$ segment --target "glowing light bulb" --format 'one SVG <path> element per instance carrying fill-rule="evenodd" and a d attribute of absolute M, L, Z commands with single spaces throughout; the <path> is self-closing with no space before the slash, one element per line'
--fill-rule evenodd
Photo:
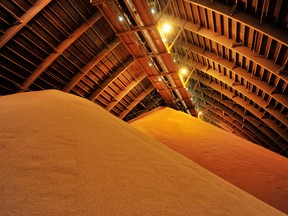
<path fill-rule="evenodd" d="M 202 113 L 202 111 L 199 111 L 198 114 L 198 119 L 201 117 Z"/>
<path fill-rule="evenodd" d="M 161 77 L 158 77 L 158 81 L 161 82 L 162 81 Z"/>
<path fill-rule="evenodd" d="M 163 28 L 163 32 L 168 33 L 171 31 L 171 25 L 167 23 L 165 23 L 162 28 Z"/>
<path fill-rule="evenodd" d="M 151 13 L 154 14 L 156 13 L 156 10 L 153 8 L 151 8 Z"/>
<path fill-rule="evenodd" d="M 151 67 L 152 67 L 152 63 L 150 62 L 147 64 Z"/>
<path fill-rule="evenodd" d="M 121 23 L 122 22 L 124 21 L 124 18 L 120 15 L 119 14 L 118 19 Z"/>
<path fill-rule="evenodd" d="M 186 68 L 182 68 L 180 71 L 182 75 L 186 75 L 187 73 L 187 69 Z"/>

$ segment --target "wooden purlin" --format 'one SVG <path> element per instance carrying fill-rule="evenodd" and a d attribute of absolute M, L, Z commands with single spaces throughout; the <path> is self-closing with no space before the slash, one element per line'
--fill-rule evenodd
<path fill-rule="evenodd" d="M 288 126 L 288 120 L 286 116 L 280 112 L 274 109 L 268 109 L 266 106 L 267 103 L 260 97 L 256 95 L 248 93 L 245 86 L 241 85 L 233 85 L 234 81 L 234 80 L 225 75 L 219 76 L 219 72 L 211 68 L 207 69 L 207 65 L 205 65 L 202 63 L 193 60 L 189 60 L 185 62 L 187 63 L 185 64 L 192 65 L 198 69 L 199 69 L 210 76 L 222 82 L 233 89 L 237 90 L 238 92 L 242 94 L 261 107 L 284 124 L 287 128 Z M 286 136 L 286 138 L 288 142 L 288 138 Z"/>
<path fill-rule="evenodd" d="M 61 54 L 86 31 L 99 20 L 102 16 L 100 12 L 98 12 L 91 16 L 87 22 L 85 22 L 80 26 L 62 42 L 57 48 L 57 52 L 53 53 L 52 53 L 41 63 L 37 69 L 33 71 L 33 72 L 22 84 L 20 92 L 25 91 L 29 88 L 32 83 L 47 69 Z"/>
<path fill-rule="evenodd" d="M 155 24 L 155 21 L 148 8 L 146 1 L 134 1 L 133 5 L 142 21 L 144 26 L 148 26 L 150 27 L 144 30 L 146 31 L 154 42 L 158 53 L 161 53 L 160 57 L 163 61 L 168 71 L 175 71 L 175 66 L 172 59 L 171 55 L 167 53 L 166 47 L 162 40 L 160 33 L 156 27 L 152 28 Z M 158 73 L 150 67 L 150 69 L 148 65 L 149 58 L 148 57 L 150 54 L 145 50 L 141 50 L 135 43 L 135 38 L 132 38 L 131 34 L 120 34 L 121 41 L 124 41 L 125 46 L 130 50 L 132 55 L 137 59 L 145 70 L 148 76 L 151 75 L 158 75 Z M 110 24 L 112 24 L 116 32 L 116 34 L 131 30 L 124 28 L 124 22 L 123 24 L 118 21 L 117 16 L 113 10 L 108 6 L 108 3 L 104 4 L 96 5 L 103 13 L 109 21 Z M 162 89 L 158 82 L 156 82 L 150 79 L 155 87 L 160 93 L 164 100 L 172 106 L 175 104 L 171 103 L 174 99 L 171 93 L 167 91 L 163 91 L 163 85 Z M 180 90 L 179 93 L 182 96 L 188 109 L 194 107 L 188 95 L 187 91 Z M 174 79 L 173 80 L 176 86 L 180 88 L 183 87 L 182 83 L 178 75 L 170 78 Z M 157 55 L 157 53 L 154 54 Z"/>
<path fill-rule="evenodd" d="M 246 136 L 245 138 L 249 137 L 248 141 L 249 140 L 255 142 L 261 144 L 265 147 L 270 147 L 270 145 L 267 145 L 264 141 L 260 139 L 261 140 L 260 143 L 259 143 L 259 139 L 256 134 L 257 133 L 253 133 L 242 126 L 245 124 L 240 120 L 236 118 L 228 111 L 227 113 L 226 110 L 223 106 L 215 105 L 215 103 L 210 100 L 205 98 L 206 97 L 197 97 L 197 99 L 207 103 L 211 106 L 218 108 L 219 110 L 213 110 L 209 109 L 212 111 L 216 113 L 216 114 L 223 115 L 223 111 L 227 115 L 233 120 L 231 121 L 228 120 L 230 119 L 225 119 L 228 121 L 240 130 L 241 130 L 241 135 L 243 132 Z M 208 106 L 203 105 L 203 107 L 209 108 Z M 255 138 L 258 138 L 256 142 Z M 221 110 L 221 114 L 220 111 L 218 111 Z"/>
<path fill-rule="evenodd" d="M 110 102 L 105 109 L 108 111 L 110 111 L 115 107 L 118 102 L 122 100 L 123 97 L 127 94 L 135 87 L 144 79 L 148 76 L 146 74 L 144 71 L 142 74 L 137 77 L 136 78 L 136 79 L 129 83 L 129 84 L 125 89 L 115 96 L 113 97 L 114 101 Z"/>
<path fill-rule="evenodd" d="M 261 144 L 264 146 L 269 147 L 274 150 L 272 151 L 278 152 L 282 149 L 274 145 L 276 144 L 268 137 L 266 139 L 265 131 L 262 130 L 263 127 L 259 127 L 259 123 L 256 122 L 252 117 L 246 116 L 245 115 L 242 110 L 237 107 L 234 106 L 230 103 L 224 100 L 222 100 L 220 96 L 210 91 L 204 90 L 197 88 L 197 90 L 202 92 L 205 95 L 202 97 L 195 97 L 206 102 L 222 110 L 232 118 L 240 124 L 242 124 L 242 128 L 244 125 L 248 130 L 248 132 L 252 133 L 256 138 L 257 136 L 257 143 Z M 244 132 L 247 131 L 245 128 L 243 128 Z"/>
<path fill-rule="evenodd" d="M 122 112 L 118 117 L 121 119 L 125 118 L 126 115 L 129 114 L 130 110 L 131 112 L 133 108 L 139 103 L 148 95 L 154 90 L 154 86 L 152 85 L 150 85 L 147 89 L 140 94 L 137 98 L 136 97 L 132 103 L 131 103 L 126 107 L 127 109 Z"/>
<path fill-rule="evenodd" d="M 77 73 L 65 87 L 62 91 L 69 92 L 83 77 L 94 67 L 109 53 L 121 43 L 120 39 L 117 36 L 113 41 L 108 44 L 108 46 L 104 48 L 91 60 Z"/>
<path fill-rule="evenodd" d="M 272 130 L 273 132 L 274 131 L 285 140 L 287 140 L 288 138 L 285 134 L 284 130 L 279 127 L 273 120 L 266 118 L 262 118 L 262 113 L 256 108 L 252 105 L 247 103 L 240 98 L 238 97 L 233 97 L 234 93 L 225 88 L 223 88 L 217 84 L 213 82 L 212 82 L 208 79 L 201 76 L 200 79 L 197 75 L 193 74 L 192 77 L 193 79 L 197 79 L 202 83 L 207 86 L 208 86 L 217 91 L 220 92 L 227 97 L 234 101 L 245 109 L 246 109 L 255 116 L 268 126 L 269 126 L 272 131 L 267 131 L 266 132 L 267 136 L 268 136 L 284 151 L 288 153 L 288 151 L 287 146 L 286 146 L 282 143 L 278 142 L 278 138 L 273 135 Z"/>
<path fill-rule="evenodd" d="M 89 100 L 94 101 L 105 89 L 106 88 L 121 74 L 135 62 L 133 58 L 131 57 L 125 61 L 121 66 L 117 67 L 117 69 L 113 72 L 111 76 L 110 76 L 106 79 L 104 81 L 89 97 Z"/>
<path fill-rule="evenodd" d="M 138 61 L 140 66 L 145 72 L 148 76 L 151 75 L 156 75 L 156 71 L 152 69 L 153 68 L 148 65 L 148 59 L 147 57 L 148 55 L 144 49 L 143 51 L 143 47 L 137 45 L 142 43 L 138 41 L 136 44 L 137 38 L 135 37 L 133 38 L 131 34 L 120 34 L 119 37 L 124 45 L 130 52 L 134 59 Z M 97 6 L 113 29 L 114 29 L 115 33 L 129 31 L 125 25 L 123 24 L 125 23 L 120 23 L 118 19 L 118 14 L 116 14 L 108 3 L 98 4 Z M 164 99 L 166 101 L 170 100 L 172 95 L 168 92 L 166 92 L 161 95 Z M 158 91 L 161 86 L 157 85 L 157 83 L 153 82 L 152 83 Z"/>
<path fill-rule="evenodd" d="M 250 16 L 246 14 L 239 11 L 232 16 L 231 15 L 231 9 L 229 6 L 225 6 L 225 5 L 218 2 L 214 2 L 212 5 L 209 1 L 197 0 L 184 0 L 184 1 L 193 5 L 197 5 L 199 7 L 207 9 L 219 14 L 223 15 L 224 17 L 228 17 L 242 24 L 246 25 L 255 30 L 261 32 L 265 33 L 265 34 L 274 39 L 280 43 L 285 44 L 285 46 L 288 46 L 288 40 L 287 33 L 286 33 L 278 28 L 271 26 L 272 25 L 261 23 L 263 24 L 259 25 L 259 20 L 252 16 Z"/>
<path fill-rule="evenodd" d="M 139 11 L 139 15 L 141 18 L 144 24 L 149 26 L 154 24 L 155 26 L 155 22 L 153 17 L 151 13 L 145 0 L 138 0 L 134 2 L 134 5 L 137 11 Z M 188 109 L 193 109 L 194 106 L 185 88 L 183 88 L 183 85 L 178 74 L 177 75 L 171 76 L 175 84 L 179 89 L 180 94 L 184 101 Z M 154 43 L 156 47 L 159 52 L 163 52 L 167 51 L 166 47 L 161 38 L 161 36 L 158 30 L 157 31 L 147 30 L 151 38 L 151 39 L 156 42 Z M 166 55 L 162 55 L 161 57 L 167 69 L 167 71 L 176 71 L 176 68 L 171 55 L 168 52 Z"/>
<path fill-rule="evenodd" d="M 16 34 L 31 20 L 32 20 L 34 16 L 35 16 L 46 6 L 52 1 L 50 0 L 38 0 L 26 13 L 19 18 L 20 22 L 16 24 L 15 24 L 5 31 L 3 35 L 0 38 L 0 48 L 1 48 Z"/>

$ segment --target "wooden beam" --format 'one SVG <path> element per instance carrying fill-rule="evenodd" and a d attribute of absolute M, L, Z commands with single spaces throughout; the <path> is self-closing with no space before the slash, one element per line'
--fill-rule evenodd
<path fill-rule="evenodd" d="M 88 21 L 89 22 L 85 22 L 79 27 L 61 43 L 57 48 L 58 53 L 51 53 L 39 66 L 22 84 L 20 92 L 25 91 L 26 91 L 33 82 L 51 65 L 68 47 L 74 42 L 86 31 L 99 20 L 102 16 L 100 12 L 96 12 Z"/>
<path fill-rule="evenodd" d="M 160 100 L 164 98 L 160 97 L 158 98 L 157 98 L 153 100 L 147 105 L 145 109 L 141 110 L 138 114 L 139 115 L 141 115 L 149 111 L 151 111 L 149 110 L 153 108 L 153 106 L 155 106 L 158 102 L 162 101 Z"/>
<path fill-rule="evenodd" d="M 121 43 L 121 41 L 117 36 L 112 42 L 108 44 L 108 46 L 103 49 L 91 60 L 78 72 L 64 88 L 63 91 L 65 92 L 69 92 L 85 75 L 101 61 L 104 57 Z"/>
<path fill-rule="evenodd" d="M 131 57 L 122 64 L 124 65 L 119 66 L 113 73 L 110 77 L 109 77 L 100 85 L 98 89 L 97 89 L 90 95 L 89 100 L 94 101 L 104 90 L 107 86 L 108 86 L 122 73 L 130 66 L 135 62 L 133 58 Z"/>
<path fill-rule="evenodd" d="M 210 91 L 205 90 L 201 89 L 196 89 L 204 94 L 204 98 L 197 97 L 204 101 L 210 103 L 208 104 L 213 104 L 213 106 L 217 107 L 233 118 L 238 122 L 243 125 L 247 128 L 249 133 L 253 133 L 264 146 L 269 146 L 272 150 L 276 152 L 280 152 L 281 148 L 276 145 L 275 144 L 277 140 L 275 136 L 268 128 L 264 127 L 260 127 L 261 125 L 253 118 L 249 116 L 246 116 L 242 109 L 238 107 L 236 107 L 228 101 L 221 98 L 222 94 L 221 95 L 221 96 Z"/>
<path fill-rule="evenodd" d="M 234 81 L 235 80 L 231 79 L 227 76 L 219 76 L 218 74 L 219 72 L 211 68 L 207 70 L 207 66 L 202 63 L 191 60 L 190 60 L 186 62 L 186 64 L 191 65 L 202 71 L 207 74 L 216 79 L 224 83 L 231 88 L 236 90 L 252 101 L 256 104 L 257 104 L 265 110 L 276 118 L 283 124 L 287 127 L 288 127 L 288 121 L 286 115 L 280 112 L 275 109 L 269 109 L 265 107 L 266 103 L 262 98 L 254 94 L 248 93 L 244 85 L 233 85 Z M 288 138 L 287 136 L 287 140 L 288 142 Z"/>
<path fill-rule="evenodd" d="M 125 118 L 126 115 L 139 103 L 149 94 L 154 90 L 154 86 L 152 85 L 151 85 L 136 98 L 135 99 L 132 103 L 131 102 L 121 114 L 120 112 L 119 118 L 121 119 Z"/>
<path fill-rule="evenodd" d="M 195 45 L 191 44 L 187 44 L 183 41 L 178 43 L 178 45 L 183 48 L 192 52 L 195 54 L 205 58 L 212 61 L 221 66 L 227 69 L 227 71 L 230 71 L 238 75 L 238 77 L 248 81 L 252 84 L 256 86 L 258 88 L 262 90 L 271 97 L 273 98 L 284 105 L 287 103 L 287 99 L 284 95 L 271 93 L 273 88 L 273 87 L 268 85 L 267 82 L 250 77 L 252 76 L 246 71 L 248 70 L 241 68 L 243 67 L 235 67 L 235 66 L 234 62 L 230 62 L 228 59 L 224 59 L 224 58 L 219 59 L 216 54 L 211 52 L 205 51 L 203 53 L 203 49 Z"/>
<path fill-rule="evenodd" d="M 140 75 L 127 86 L 125 90 L 121 91 L 118 95 L 114 96 L 115 101 L 113 101 L 110 103 L 108 105 L 105 109 L 108 111 L 112 110 L 117 103 L 122 100 L 123 97 L 127 94 L 143 80 L 143 79 L 147 77 L 147 74 L 145 72 Z"/>
<path fill-rule="evenodd" d="M 275 76 L 284 80 L 287 81 L 287 77 L 278 73 L 278 72 L 282 65 L 278 65 L 274 63 L 274 61 L 269 59 L 256 57 L 251 49 L 245 46 L 231 46 L 236 42 L 232 40 L 234 39 L 230 39 L 223 35 L 215 35 L 211 30 L 203 28 L 199 28 L 198 24 L 194 24 L 185 20 L 177 18 L 173 16 L 167 15 L 165 15 L 165 19 L 169 20 L 172 24 L 191 32 L 194 34 L 199 35 L 203 37 L 211 40 L 215 42 L 236 53 L 246 57 L 246 58 L 251 60 L 262 67 L 274 74 Z"/>
<path fill-rule="evenodd" d="M 283 43 L 287 46 L 288 46 L 288 42 L 287 33 L 279 28 L 271 26 L 270 24 L 265 24 L 259 25 L 259 19 L 257 18 L 253 18 L 252 16 L 248 16 L 243 12 L 238 11 L 232 16 L 230 16 L 231 12 L 231 8 L 230 7 L 218 2 L 214 2 L 214 4 L 210 4 L 209 1 L 197 0 L 184 0 L 184 1 L 196 6 L 200 7 L 204 9 L 205 8 L 221 15 L 224 17 L 231 18 L 232 21 L 237 22 L 238 22 L 255 30 L 259 32 L 261 32 L 279 42 L 279 43 Z"/>
<path fill-rule="evenodd" d="M 282 128 L 271 119 L 267 118 L 260 118 L 264 115 L 263 114 L 260 110 L 256 108 L 252 105 L 245 102 L 242 98 L 236 97 L 233 96 L 234 93 L 229 91 L 228 89 L 224 88 L 217 84 L 213 82 L 210 82 L 210 80 L 206 78 L 197 76 L 195 73 L 192 76 L 192 78 L 198 80 L 205 85 L 210 87 L 215 90 L 222 93 L 224 95 L 232 100 L 242 107 L 247 110 L 259 119 L 264 123 L 271 129 L 270 132 L 266 132 L 270 134 L 271 134 L 271 139 L 275 141 L 279 146 L 281 148 L 286 152 L 288 152 L 288 148 L 287 150 L 284 144 L 278 142 L 272 134 L 271 131 L 272 130 L 274 131 L 285 140 L 288 142 L 288 137 L 285 135 L 287 135 Z"/>
<path fill-rule="evenodd" d="M 0 38 L 0 48 L 1 48 L 16 34 L 36 15 L 47 5 L 52 1 L 50 0 L 38 0 L 27 12 L 20 17 L 21 22 L 19 24 L 19 22 L 15 25 L 14 25 L 5 31 L 5 32 Z"/>

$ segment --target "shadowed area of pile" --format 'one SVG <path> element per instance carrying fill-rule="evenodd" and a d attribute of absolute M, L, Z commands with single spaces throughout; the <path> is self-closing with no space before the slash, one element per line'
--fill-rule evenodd
<path fill-rule="evenodd" d="M 218 177 L 186 158 L 113 116 L 90 101 L 71 95 L 57 91 L 45 91 L 41 92 L 23 93 L 0 98 L 0 194 L 0 209 L 1 215 L 91 215 L 271 215 L 284 215 L 277 210 Z"/>
<path fill-rule="evenodd" d="M 269 204 L 288 214 L 288 159 L 264 148 L 209 124 L 182 112 L 165 107 L 161 107 L 150 112 L 131 121 L 130 124 L 190 159 L 205 168 Z"/>

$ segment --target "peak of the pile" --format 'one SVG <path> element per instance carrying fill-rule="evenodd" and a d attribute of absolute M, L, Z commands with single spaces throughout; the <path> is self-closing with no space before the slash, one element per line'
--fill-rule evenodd
<path fill-rule="evenodd" d="M 288 207 L 287 203 L 288 197 L 288 159 L 263 147 L 200 120 L 185 113 L 166 107 L 161 107 L 129 122 L 133 126 L 195 162 L 200 165 L 235 185 L 248 192 L 260 199 L 288 214 Z"/>
<path fill-rule="evenodd" d="M 0 98 L 0 193 L 0 209 L 1 215 L 89 215 L 284 215 L 277 210 L 221 179 L 162 144 L 147 136 L 90 101 L 70 94 L 52 90 L 17 94 Z"/>

